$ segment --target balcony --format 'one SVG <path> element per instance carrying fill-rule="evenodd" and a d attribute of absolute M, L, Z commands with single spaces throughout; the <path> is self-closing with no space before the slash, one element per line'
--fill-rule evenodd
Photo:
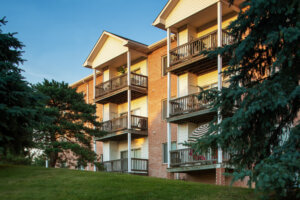
<path fill-rule="evenodd" d="M 109 172 L 128 172 L 128 159 L 126 158 L 122 159 L 120 159 L 108 161 L 103 162 L 104 166 L 104 171 Z M 148 174 L 148 159 L 135 158 L 131 158 L 131 169 L 132 173 L 135 173 Z"/>
<path fill-rule="evenodd" d="M 141 97 L 147 94 L 148 82 L 148 77 L 143 75 L 134 73 L 130 73 L 131 81 L 131 86 L 128 86 L 127 79 L 127 74 L 120 75 L 98 85 L 96 85 L 95 92 L 95 102 L 98 103 L 102 104 L 109 103 L 114 103 L 119 104 L 127 102 L 127 91 L 129 88 L 132 90 L 131 95 L 132 95 L 131 99 L 133 100 L 137 98 Z"/>
<path fill-rule="evenodd" d="M 209 150 L 205 153 L 201 154 L 201 155 L 196 153 L 191 149 L 189 148 L 185 148 L 187 149 L 181 149 L 170 151 L 171 160 L 169 172 L 180 172 L 191 171 L 200 170 L 211 169 L 216 168 L 216 165 L 218 161 L 217 149 L 212 150 L 212 149 Z M 226 163 L 229 159 L 229 154 L 223 152 L 223 161 L 226 165 Z"/>
<path fill-rule="evenodd" d="M 98 141 L 119 140 L 123 140 L 127 138 L 127 134 L 128 132 L 132 133 L 132 138 L 135 138 L 147 136 L 148 134 L 147 129 L 148 131 L 148 118 L 146 117 L 131 115 L 131 128 L 129 131 L 128 126 L 128 116 L 126 115 L 110 120 L 106 121 L 101 124 L 101 130 L 108 132 L 110 133 L 100 138 L 97 138 Z"/>
<path fill-rule="evenodd" d="M 215 113 L 210 109 L 210 102 L 204 98 L 201 100 L 198 99 L 199 92 L 194 94 L 192 94 L 174 99 L 170 100 L 170 104 L 171 108 L 170 112 L 170 116 L 167 120 L 169 121 L 167 122 L 178 123 L 187 123 L 185 122 L 199 123 L 208 121 L 212 119 Z"/>
<path fill-rule="evenodd" d="M 217 66 L 217 59 L 213 59 L 201 54 L 204 51 L 213 49 L 217 47 L 217 30 L 206 35 L 179 46 L 175 48 L 170 50 L 170 67 L 166 70 L 177 75 L 182 74 L 186 72 L 190 72 L 199 75 L 207 72 Z M 227 32 L 223 30 L 222 39 L 223 46 L 230 44 L 233 39 Z M 228 58 L 224 58 L 222 62 L 226 65 Z"/>

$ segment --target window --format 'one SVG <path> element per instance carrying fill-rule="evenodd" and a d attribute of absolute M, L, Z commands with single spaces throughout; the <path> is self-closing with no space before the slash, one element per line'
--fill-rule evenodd
<path fill-rule="evenodd" d="M 167 99 L 163 100 L 162 101 L 161 103 L 162 107 L 162 120 L 165 120 L 167 117 Z"/>
<path fill-rule="evenodd" d="M 167 56 L 165 55 L 166 56 L 162 56 L 162 65 L 161 63 L 162 69 L 162 76 L 165 76 L 167 73 Z"/>
<path fill-rule="evenodd" d="M 137 109 L 131 110 L 131 115 L 135 115 L 140 116 L 141 114 L 141 109 L 139 108 L 135 108 Z M 128 114 L 128 112 L 122 112 L 121 114 L 120 112 L 120 117 L 125 116 L 129 115 Z"/>
<path fill-rule="evenodd" d="M 141 149 L 139 148 L 137 149 L 132 149 L 131 152 L 131 157 L 134 158 L 141 158 Z M 127 150 L 125 151 L 121 151 L 121 159 L 128 158 L 128 152 Z"/>
<path fill-rule="evenodd" d="M 203 86 L 202 87 L 203 90 L 209 90 L 207 89 L 217 88 L 218 87 L 218 83 L 216 82 L 214 83 Z"/>
<path fill-rule="evenodd" d="M 103 163 L 103 154 L 100 154 L 100 162 Z"/>
<path fill-rule="evenodd" d="M 167 143 L 163 143 L 163 163 L 167 163 L 168 161 L 168 157 L 167 159 L 168 153 Z M 176 150 L 177 148 L 177 143 L 175 142 L 171 142 L 171 150 Z"/>

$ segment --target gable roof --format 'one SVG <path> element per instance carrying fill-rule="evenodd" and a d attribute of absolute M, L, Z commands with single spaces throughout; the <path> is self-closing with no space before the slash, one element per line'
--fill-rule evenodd
<path fill-rule="evenodd" d="M 164 30 L 165 30 L 165 23 L 164 19 L 167 15 L 171 14 L 170 13 L 177 4 L 180 1 L 178 0 L 169 0 L 165 5 L 164 7 L 153 22 L 152 25 Z"/>
<path fill-rule="evenodd" d="M 122 45 L 125 47 L 129 47 L 135 49 L 135 50 L 143 52 L 143 53 L 148 52 L 148 50 L 147 45 L 136 41 L 107 31 L 103 31 L 101 35 L 94 46 L 84 63 L 83 66 L 90 68 L 92 68 L 91 64 L 97 54 L 98 53 L 108 37 L 111 37 L 116 39 L 122 42 Z"/>

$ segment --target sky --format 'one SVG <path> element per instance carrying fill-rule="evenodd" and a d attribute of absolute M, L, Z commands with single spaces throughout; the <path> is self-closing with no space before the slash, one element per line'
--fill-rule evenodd
<path fill-rule="evenodd" d="M 4 33 L 11 32 L 17 32 L 16 37 L 25 45 L 24 49 L 23 58 L 27 60 L 20 67 L 24 70 L 23 75 L 29 83 L 33 83 L 42 82 L 44 78 L 59 81 L 64 81 L 71 84 L 92 73 L 91 69 L 84 68 L 82 65 L 100 36 L 104 30 L 141 42 L 148 45 L 160 40 L 166 37 L 166 32 L 151 25 L 168 0 L 153 0 L 149 1 L 141 0 L 0 0 L 0 18 L 5 16 L 8 23 L 1 27 Z"/>

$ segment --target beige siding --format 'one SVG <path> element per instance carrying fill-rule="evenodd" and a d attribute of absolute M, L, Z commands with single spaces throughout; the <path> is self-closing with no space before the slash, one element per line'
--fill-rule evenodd
<path fill-rule="evenodd" d="M 167 18 L 165 22 L 167 28 L 182 20 L 204 9 L 216 3 L 219 0 L 180 0 L 173 10 Z"/>
<path fill-rule="evenodd" d="M 111 36 L 107 38 L 107 39 L 100 50 L 96 56 L 94 61 L 92 65 L 93 67 L 94 68 L 122 54 L 126 52 L 128 48 L 123 46 L 123 42 L 120 40 Z"/>
<path fill-rule="evenodd" d="M 147 97 L 145 96 L 140 98 L 139 98 L 132 101 L 131 104 L 131 110 L 141 109 L 140 110 L 140 116 L 148 117 L 147 112 Z M 128 110 L 127 105 L 127 101 L 126 103 L 120 104 L 118 106 L 118 114 L 120 114 L 128 111 L 127 108 Z"/>

